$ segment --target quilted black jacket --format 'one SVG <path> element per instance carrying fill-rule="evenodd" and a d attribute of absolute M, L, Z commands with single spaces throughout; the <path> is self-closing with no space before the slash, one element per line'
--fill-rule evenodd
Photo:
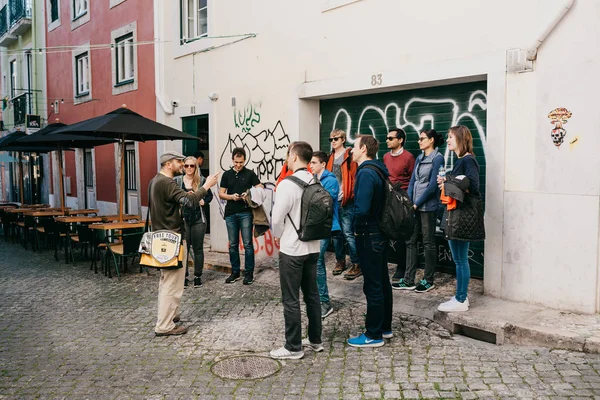
<path fill-rule="evenodd" d="M 470 185 L 469 179 L 465 177 L 461 179 L 448 175 L 444 188 L 445 194 L 456 199 L 457 199 L 457 208 L 444 213 L 445 225 L 444 233 L 447 240 L 471 241 L 480 241 L 485 239 L 484 214 L 482 200 L 480 194 L 472 194 L 465 191 Z"/>

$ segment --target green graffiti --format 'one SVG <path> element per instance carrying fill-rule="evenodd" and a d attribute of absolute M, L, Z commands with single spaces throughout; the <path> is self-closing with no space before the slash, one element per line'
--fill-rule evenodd
<path fill-rule="evenodd" d="M 258 110 L 260 106 L 255 106 L 249 103 L 243 109 L 239 110 L 235 106 L 233 110 L 234 123 L 236 128 L 241 128 L 243 132 L 249 132 L 256 124 L 260 123 L 261 118 Z"/>

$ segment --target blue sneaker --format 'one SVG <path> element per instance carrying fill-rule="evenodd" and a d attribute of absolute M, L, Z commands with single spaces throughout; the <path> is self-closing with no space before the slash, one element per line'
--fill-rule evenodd
<path fill-rule="evenodd" d="M 349 338 L 347 341 L 348 345 L 355 347 L 379 347 L 384 346 L 385 343 L 383 339 L 372 339 L 368 338 L 365 334 L 362 334 L 353 338 Z"/>
<path fill-rule="evenodd" d="M 383 334 L 382 335 L 383 339 L 390 339 L 394 337 L 394 335 L 392 331 L 385 331 L 381 333 Z"/>

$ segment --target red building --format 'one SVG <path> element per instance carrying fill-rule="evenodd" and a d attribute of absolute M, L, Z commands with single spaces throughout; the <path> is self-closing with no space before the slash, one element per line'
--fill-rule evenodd
<path fill-rule="evenodd" d="M 152 3 L 145 0 L 47 0 L 46 17 L 47 75 L 48 122 L 60 121 L 69 124 L 104 114 L 124 105 L 142 115 L 155 120 L 156 109 L 154 76 L 153 15 Z M 83 208 L 98 208 L 103 213 L 117 213 L 119 160 L 116 145 L 106 145 L 91 149 L 65 153 L 65 165 L 67 206 Z M 125 169 L 126 183 L 125 212 L 140 214 L 142 204 L 147 205 L 147 184 L 157 171 L 156 142 L 136 143 L 127 143 Z M 54 196 L 54 204 L 58 204 L 58 180 L 54 179 L 50 191 Z M 53 156 L 52 169 L 57 169 L 57 158 Z"/>

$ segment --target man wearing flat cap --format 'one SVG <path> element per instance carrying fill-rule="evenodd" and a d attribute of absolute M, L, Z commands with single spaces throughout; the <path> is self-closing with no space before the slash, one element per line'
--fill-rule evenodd
<path fill-rule="evenodd" d="M 173 177 L 182 174 L 184 155 L 176 151 L 167 151 L 160 156 L 159 160 L 161 168 L 159 172 L 150 182 L 149 191 L 150 210 L 152 230 L 168 230 L 182 234 L 183 222 L 180 212 L 180 207 L 198 203 L 217 182 L 218 174 L 209 176 L 203 186 L 194 192 L 187 192 L 177 185 Z M 187 255 L 183 254 L 183 268 L 173 269 L 161 269 L 158 298 L 158 316 L 155 331 L 156 336 L 180 335 L 187 333 L 187 327 L 175 324 L 180 320 L 180 303 L 184 288 L 185 269 L 187 268 Z"/>

